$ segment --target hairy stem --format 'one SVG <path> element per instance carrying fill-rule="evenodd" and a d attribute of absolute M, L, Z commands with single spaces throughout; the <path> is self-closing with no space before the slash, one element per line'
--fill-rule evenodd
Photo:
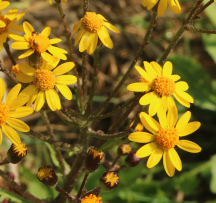
<path fill-rule="evenodd" d="M 64 190 L 57 185 L 55 188 L 56 190 L 57 191 L 61 193 L 63 195 L 68 199 L 71 201 L 74 201 L 76 198 L 73 196 L 72 196 Z"/>
<path fill-rule="evenodd" d="M 89 174 L 88 172 L 87 172 L 84 177 L 83 181 L 80 188 L 76 197 L 78 199 L 81 197 L 82 191 L 87 181 Z"/>
<path fill-rule="evenodd" d="M 11 61 L 13 65 L 16 65 L 17 64 L 10 50 L 10 48 L 8 42 L 5 42 L 3 45 L 7 53 L 7 54 Z"/>

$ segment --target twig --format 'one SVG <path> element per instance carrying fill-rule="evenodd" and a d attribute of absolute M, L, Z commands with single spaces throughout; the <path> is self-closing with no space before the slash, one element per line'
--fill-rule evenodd
<path fill-rule="evenodd" d="M 72 196 L 64 190 L 57 185 L 55 188 L 56 190 L 57 191 L 64 195 L 65 197 L 71 201 L 74 201 L 76 198 L 73 196 Z"/>
<path fill-rule="evenodd" d="M 4 72 L 8 77 L 16 83 L 18 84 L 19 83 L 12 73 L 5 67 L 3 66 L 1 60 L 0 61 L 0 71 Z"/>
<path fill-rule="evenodd" d="M 84 114 L 86 109 L 87 97 L 87 81 L 88 75 L 87 66 L 88 56 L 86 51 L 85 50 L 82 54 L 82 84 L 83 98 L 83 102 L 81 106 L 82 112 L 82 114 Z"/>
<path fill-rule="evenodd" d="M 214 2 L 214 0 L 210 0 L 210 1 L 200 8 L 195 14 L 194 18 L 192 19 L 194 19 L 203 11 Z"/>
<path fill-rule="evenodd" d="M 190 25 L 186 25 L 185 28 L 187 31 L 190 31 L 203 33 L 216 34 L 216 30 L 210 30 L 195 28 L 194 26 Z"/>
<path fill-rule="evenodd" d="M 47 127 L 47 130 L 51 138 L 52 139 L 56 141 L 56 138 L 50 123 L 46 110 L 41 110 L 41 113 Z M 54 146 L 57 156 L 58 159 L 62 170 L 64 175 L 65 175 L 65 168 L 63 160 L 63 157 L 61 152 L 59 148 L 60 147 L 58 147 L 54 145 Z"/>
<path fill-rule="evenodd" d="M 81 184 L 80 188 L 76 197 L 78 199 L 81 197 L 82 191 L 87 181 L 89 174 L 88 172 L 87 172 L 84 177 L 82 184 Z"/>
<path fill-rule="evenodd" d="M 10 50 L 10 48 L 8 42 L 5 42 L 3 45 L 7 53 L 7 54 L 11 61 L 13 65 L 16 65 L 17 64 Z"/>
<path fill-rule="evenodd" d="M 27 191 L 26 190 L 25 188 L 18 184 L 8 175 L 3 171 L 0 168 L 0 175 L 9 185 L 22 194 L 22 198 L 23 197 L 28 200 L 30 200 L 36 203 L 47 203 L 45 202 L 44 201 L 37 198 L 31 194 Z"/>

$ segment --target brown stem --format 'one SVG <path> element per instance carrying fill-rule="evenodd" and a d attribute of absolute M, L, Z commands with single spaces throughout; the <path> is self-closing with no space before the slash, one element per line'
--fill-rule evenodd
<path fill-rule="evenodd" d="M 81 106 L 82 112 L 83 115 L 86 109 L 87 97 L 87 81 L 88 75 L 87 66 L 88 56 L 86 51 L 85 50 L 82 54 L 82 84 L 83 98 L 84 102 L 83 100 L 84 104 L 83 102 Z"/>
<path fill-rule="evenodd" d="M 18 184 L 8 175 L 3 171 L 0 168 L 0 175 L 6 182 L 7 180 L 8 185 L 13 188 L 20 193 L 21 193 L 22 197 L 23 197 L 28 200 L 32 201 L 36 203 L 47 203 L 45 202 L 44 201 L 37 198 L 27 191 L 26 190 L 25 188 Z"/>
<path fill-rule="evenodd" d="M 89 196 L 91 194 L 98 196 L 99 196 L 99 195 L 101 191 L 100 187 L 97 187 L 89 191 L 83 195 L 82 196 L 83 199 L 85 196 Z"/>
<path fill-rule="evenodd" d="M 212 34 L 216 34 L 216 30 L 212 30 L 200 29 L 195 27 L 191 25 L 186 25 L 185 28 L 186 30 L 194 32 L 207 33 Z"/>
<path fill-rule="evenodd" d="M 87 172 L 84 177 L 83 181 L 80 188 L 76 197 L 78 199 L 81 197 L 82 191 L 87 181 L 89 174 L 88 172 Z"/>
<path fill-rule="evenodd" d="M 5 42 L 3 45 L 7 53 L 7 54 L 11 61 L 13 65 L 16 65 L 17 64 L 10 50 L 10 48 L 8 42 Z"/>
<path fill-rule="evenodd" d="M 203 11 L 214 2 L 214 0 L 210 0 L 210 1 L 200 8 L 196 13 L 193 19 L 194 19 Z"/>
<path fill-rule="evenodd" d="M 9 164 L 10 163 L 6 157 L 4 160 L 0 162 L 0 166 L 1 165 Z"/>
<path fill-rule="evenodd" d="M 4 72 L 8 77 L 16 83 L 18 84 L 19 83 L 12 73 L 5 67 L 3 66 L 1 60 L 0 61 L 0 71 Z"/>
<path fill-rule="evenodd" d="M 74 201 L 76 198 L 73 196 L 72 196 L 64 190 L 57 185 L 55 188 L 56 190 L 57 191 L 64 195 L 68 200 L 69 198 L 69 201 Z"/>
<path fill-rule="evenodd" d="M 47 127 L 47 130 L 51 138 L 52 139 L 56 141 L 56 138 L 50 123 L 50 121 L 47 114 L 46 110 L 41 110 L 41 113 Z M 59 162 L 64 175 L 65 175 L 65 168 L 63 160 L 64 160 L 61 152 L 59 148 L 60 147 L 58 147 L 54 145 L 54 146 L 57 156 Z"/>
<path fill-rule="evenodd" d="M 110 168 L 112 169 L 121 159 L 121 156 L 119 154 L 114 161 Z"/>

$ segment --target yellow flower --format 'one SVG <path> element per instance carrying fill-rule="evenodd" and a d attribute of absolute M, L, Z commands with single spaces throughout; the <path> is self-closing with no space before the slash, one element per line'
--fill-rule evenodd
<path fill-rule="evenodd" d="M 12 68 L 11 72 L 16 75 L 16 79 L 21 82 L 26 83 L 30 82 L 29 83 L 32 81 L 32 77 L 25 74 L 19 69 L 19 64 L 15 64 L 17 65 L 12 66 Z"/>
<path fill-rule="evenodd" d="M 175 83 L 175 81 L 179 80 L 180 76 L 176 75 L 172 75 L 172 71 L 173 67 L 171 62 L 167 61 L 164 65 L 163 70 L 158 63 L 154 62 L 149 63 L 145 61 L 144 62 L 145 71 L 140 66 L 135 66 L 136 70 L 140 73 L 141 77 L 140 82 L 134 83 L 127 86 L 128 91 L 141 92 L 151 91 L 140 98 L 139 103 L 142 105 L 146 105 L 150 104 L 149 107 L 149 115 L 152 116 L 156 114 L 159 111 L 164 109 L 167 110 L 167 107 L 174 102 L 171 96 L 173 95 L 180 104 L 189 108 L 190 104 L 194 102 L 193 98 L 187 93 L 185 91 L 189 88 L 186 82 L 182 81 Z"/>
<path fill-rule="evenodd" d="M 50 39 L 48 37 L 51 31 L 51 27 L 46 27 L 40 34 L 36 33 L 32 26 L 27 22 L 23 22 L 23 26 L 25 33 L 24 37 L 18 36 L 14 36 L 12 40 L 17 41 L 11 44 L 11 47 L 15 49 L 20 50 L 30 49 L 18 57 L 20 59 L 25 58 L 36 52 L 41 55 L 43 59 L 50 63 L 55 63 L 55 57 L 57 57 L 63 60 L 65 60 L 68 58 L 64 55 L 68 52 L 63 49 L 51 45 L 62 41 L 62 40 L 58 38 Z M 47 53 L 48 50 L 51 54 Z"/>
<path fill-rule="evenodd" d="M 181 7 L 178 1 L 178 0 L 143 0 L 143 3 L 142 3 L 144 7 L 147 7 L 147 10 L 151 10 L 158 2 L 159 1 L 158 8 L 157 12 L 159 16 L 162 16 L 166 10 L 168 6 L 168 3 L 172 11 L 176 14 L 182 13 L 181 12 Z"/>
<path fill-rule="evenodd" d="M 61 2 L 67 2 L 67 0 L 61 0 Z M 52 0 L 49 0 L 49 3 L 52 4 Z M 42 0 L 45 1 L 47 0 Z"/>
<path fill-rule="evenodd" d="M 22 121 L 16 118 L 19 118 L 27 116 L 33 113 L 33 109 L 30 107 L 22 106 L 28 101 L 29 97 L 27 96 L 23 96 L 19 94 L 21 88 L 21 84 L 17 84 L 16 86 L 11 89 L 6 98 L 6 99 L 5 103 L 2 103 L 3 98 L 5 93 L 5 86 L 3 81 L 0 77 L 0 145 L 2 142 L 2 131 L 7 136 L 10 141 L 16 145 L 18 145 L 22 142 L 18 134 L 14 129 L 15 129 L 21 132 L 27 132 L 30 130 L 29 126 Z"/>
<path fill-rule="evenodd" d="M 34 101 L 34 110 L 39 111 L 43 106 L 46 100 L 48 105 L 52 111 L 56 111 L 56 110 L 61 108 L 61 104 L 59 96 L 57 93 L 56 87 L 66 99 L 71 100 L 72 98 L 72 91 L 66 86 L 77 82 L 77 78 L 72 75 L 61 75 L 68 72 L 74 67 L 74 63 L 70 62 L 67 62 L 56 67 L 58 63 L 51 65 L 44 61 L 40 69 L 35 70 L 34 68 L 26 64 L 19 64 L 20 70 L 29 77 L 27 78 L 22 77 L 22 79 L 18 78 L 24 83 L 34 82 L 31 84 L 20 93 L 29 96 L 29 100 L 26 106 L 30 106 Z M 28 79 L 31 77 L 31 80 Z"/>
<path fill-rule="evenodd" d="M 6 1 L 1 2 L 3 1 L 1 0 L 0 1 L 0 10 L 2 10 L 6 8 L 10 5 L 10 2 Z M 4 21 L 2 21 L 1 17 L 0 20 L 0 28 L 7 26 L 6 25 Z"/>
<path fill-rule="evenodd" d="M 14 32 L 8 30 L 10 30 L 11 29 L 16 31 L 23 32 L 23 27 L 20 25 L 14 25 L 15 22 L 19 20 L 23 17 L 24 13 L 21 13 L 17 15 L 16 14 L 18 10 L 17 8 L 12 8 L 14 9 L 9 10 L 7 14 L 6 15 L 2 15 L 0 11 L 0 51 L 2 50 L 3 44 L 7 39 L 9 37 L 11 39 L 13 39 L 13 36 L 20 36 Z M 1 27 L 1 22 L 4 22 L 5 26 L 3 27 Z M 1 8 L 1 3 L 4 3 L 0 1 L 0 6 Z"/>
<path fill-rule="evenodd" d="M 201 151 L 201 147 L 195 143 L 187 140 L 179 140 L 179 138 L 190 134 L 194 132 L 199 128 L 201 124 L 197 121 L 188 123 L 191 117 L 190 111 L 187 111 L 177 122 L 178 116 L 178 112 L 176 106 L 173 105 L 168 111 L 167 116 L 165 111 L 159 115 L 159 123 L 153 118 L 147 114 L 143 112 L 140 113 L 140 117 L 141 121 L 146 129 L 153 134 L 145 132 L 135 132 L 130 134 L 128 138 L 129 140 L 140 143 L 150 143 L 143 146 L 136 152 L 136 156 L 140 158 L 150 156 L 147 162 L 147 167 L 151 168 L 158 164 L 163 156 L 163 164 L 166 172 L 169 176 L 173 176 L 175 172 L 175 167 L 178 171 L 182 171 L 182 165 L 181 160 L 175 149 L 176 144 L 180 148 L 191 153 L 197 153 Z"/>
<path fill-rule="evenodd" d="M 103 203 L 99 200 L 103 199 L 101 197 L 97 197 L 94 195 L 90 194 L 89 196 L 85 196 L 81 201 L 81 203 Z"/>
<path fill-rule="evenodd" d="M 98 37 L 102 43 L 107 47 L 111 49 L 113 48 L 113 43 L 106 28 L 110 29 L 114 32 L 119 33 L 119 30 L 114 26 L 107 22 L 105 21 L 107 21 L 102 15 L 94 13 L 95 12 L 86 12 L 86 15 L 81 19 L 79 23 L 74 26 L 73 30 L 74 34 L 81 26 L 81 28 L 76 37 L 75 42 L 75 47 L 80 40 L 79 47 L 79 51 L 82 52 L 86 50 L 88 54 L 92 54 L 95 50 L 97 46 L 98 42 Z"/>

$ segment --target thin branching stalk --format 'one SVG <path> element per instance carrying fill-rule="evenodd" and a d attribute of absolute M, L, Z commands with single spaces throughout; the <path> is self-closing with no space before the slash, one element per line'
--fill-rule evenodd
<path fill-rule="evenodd" d="M 87 181 L 89 174 L 88 172 L 87 172 L 84 177 L 83 181 L 81 185 L 77 195 L 76 198 L 79 199 L 80 198 L 84 187 Z"/>
<path fill-rule="evenodd" d="M 12 64 L 15 65 L 17 64 L 10 50 L 10 48 L 8 42 L 6 41 L 3 45 L 6 51 L 8 56 L 10 59 Z"/>
<path fill-rule="evenodd" d="M 119 83 L 116 87 L 110 94 L 108 97 L 103 103 L 100 107 L 101 108 L 98 108 L 94 114 L 96 116 L 100 114 L 109 103 L 110 101 L 119 90 L 124 83 L 127 79 L 134 66 L 141 55 L 145 47 L 145 46 L 149 39 L 155 25 L 155 21 L 157 17 L 157 12 L 155 11 L 154 10 L 147 30 L 146 34 L 140 47 L 137 53 L 132 62 L 127 71 Z"/>
<path fill-rule="evenodd" d="M 74 201 L 76 198 L 73 196 L 72 196 L 64 190 L 57 185 L 55 188 L 56 190 L 57 191 L 61 193 L 63 195 L 68 199 L 71 201 Z"/>
<path fill-rule="evenodd" d="M 202 12 L 215 1 L 213 0 L 211 0 L 208 2 L 197 11 L 194 18 L 193 19 L 196 17 Z"/>
<path fill-rule="evenodd" d="M 187 31 L 197 32 L 204 33 L 212 34 L 216 34 L 216 30 L 212 30 L 200 29 L 195 27 L 191 25 L 186 25 L 185 28 Z"/>
<path fill-rule="evenodd" d="M 56 138 L 50 123 L 50 121 L 47 114 L 46 110 L 41 110 L 41 113 L 47 127 L 47 130 L 51 138 L 51 139 L 56 140 Z M 63 160 L 64 160 L 61 152 L 59 147 L 58 147 L 54 145 L 54 146 L 56 153 L 59 163 L 64 175 L 65 175 L 65 168 Z"/>

